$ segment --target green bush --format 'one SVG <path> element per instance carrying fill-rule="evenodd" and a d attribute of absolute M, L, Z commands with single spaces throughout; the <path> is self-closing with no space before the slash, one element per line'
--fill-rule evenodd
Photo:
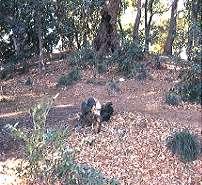
<path fill-rule="evenodd" d="M 103 73 L 107 72 L 107 66 L 108 68 L 107 63 L 103 62 L 102 63 L 98 63 L 97 66 L 97 71 L 99 74 L 103 74 Z"/>
<path fill-rule="evenodd" d="M 142 66 L 139 61 L 141 61 L 143 58 L 143 50 L 141 46 L 136 44 L 136 43 L 131 42 L 133 43 L 125 43 L 120 50 L 115 51 L 107 60 L 112 64 L 112 63 L 116 63 L 118 64 L 118 68 L 121 73 L 123 73 L 123 75 L 129 78 L 135 77 L 140 71 L 142 68 Z"/>
<path fill-rule="evenodd" d="M 94 75 L 96 76 L 98 72 L 98 74 L 102 74 L 106 72 L 107 72 L 108 64 L 108 62 L 105 57 L 101 57 L 99 58 L 98 59 L 97 54 L 92 47 L 93 46 L 87 45 L 86 46 L 81 48 L 81 49 L 76 51 L 69 57 L 70 65 L 75 66 L 77 66 L 77 68 L 84 69 L 88 67 L 91 68 L 93 68 L 95 73 Z"/>
<path fill-rule="evenodd" d="M 18 173 L 20 176 L 27 177 L 29 180 L 34 182 L 39 180 L 43 182 L 48 182 L 54 180 L 52 177 L 54 170 L 54 168 L 57 163 L 57 158 L 62 154 L 65 149 L 65 142 L 68 135 L 67 129 L 64 129 L 55 131 L 51 131 L 46 128 L 46 119 L 50 109 L 53 102 L 53 98 L 49 98 L 42 101 L 42 102 L 30 110 L 30 113 L 33 119 L 33 130 L 29 133 L 25 132 L 20 129 L 18 129 L 14 126 L 10 126 L 10 128 L 16 137 L 22 139 L 25 143 L 25 161 L 28 161 L 27 165 L 21 165 L 18 169 Z"/>
<path fill-rule="evenodd" d="M 190 68 L 187 69 L 182 71 L 179 77 L 180 77 L 181 81 L 176 85 L 175 89 L 181 96 L 184 101 L 188 101 L 200 103 L 202 104 L 201 97 L 202 99 L 202 81 L 201 72 L 202 72 L 200 64 L 192 64 Z"/>
<path fill-rule="evenodd" d="M 199 142 L 196 137 L 187 131 L 182 131 L 174 134 L 170 137 L 167 138 L 167 142 L 166 144 L 167 146 L 171 151 L 173 155 L 175 154 L 179 155 L 180 159 L 184 162 L 190 162 L 195 160 L 199 157 L 200 153 L 200 146 Z"/>
<path fill-rule="evenodd" d="M 178 106 L 181 102 L 181 98 L 176 92 L 171 89 L 166 95 L 166 103 L 169 105 Z"/>
<path fill-rule="evenodd" d="M 96 170 L 93 168 L 86 165 L 78 165 L 69 161 L 65 160 L 69 158 L 63 157 L 62 159 L 61 166 L 58 166 L 58 173 L 63 184 L 80 185 L 119 185 L 119 184 L 116 180 L 112 179 L 109 179 L 105 178 L 101 172 Z M 73 173 L 71 178 L 67 178 L 68 171 L 72 171 Z"/>
<path fill-rule="evenodd" d="M 57 184 L 58 182 L 62 184 L 73 185 L 106 185 L 108 184 L 115 185 L 119 184 L 113 180 L 107 179 L 99 172 L 92 168 L 79 165 L 75 162 L 74 157 L 75 151 L 68 147 L 68 143 L 67 140 L 69 135 L 68 128 L 65 128 L 54 130 L 47 129 L 46 124 L 46 119 L 52 105 L 54 98 L 46 98 L 39 104 L 33 108 L 32 108 L 30 112 L 33 119 L 33 129 L 29 134 L 15 127 L 10 125 L 9 127 L 15 136 L 15 137 L 23 139 L 25 143 L 25 161 L 28 163 L 19 166 L 18 170 L 18 174 L 23 177 L 34 183 L 47 184 Z"/>
<path fill-rule="evenodd" d="M 75 68 L 66 75 L 62 75 L 59 79 L 57 83 L 58 86 L 69 86 L 73 84 L 81 79 L 81 74 L 79 69 L 77 68 Z"/>
<path fill-rule="evenodd" d="M 107 72 L 108 67 L 109 65 L 118 64 L 118 68 L 120 72 L 121 72 L 126 76 L 130 78 L 136 76 L 141 67 L 139 61 L 143 59 L 143 50 L 141 46 L 136 44 L 132 42 L 126 42 L 120 49 L 115 51 L 115 52 L 108 56 L 103 56 L 98 58 L 96 53 L 91 46 L 87 45 L 86 47 L 82 47 L 81 49 L 76 51 L 71 55 L 70 54 L 69 60 L 71 65 L 76 66 L 80 68 L 85 68 L 88 66 L 94 66 L 96 69 L 98 73 L 102 73 Z"/>
<path fill-rule="evenodd" d="M 76 50 L 73 54 L 72 53 L 69 57 L 70 64 L 73 66 L 76 66 L 80 68 L 86 68 L 87 66 L 91 66 L 96 64 L 96 54 L 92 47 L 89 45 L 86 46 L 81 48 L 82 49 Z"/>

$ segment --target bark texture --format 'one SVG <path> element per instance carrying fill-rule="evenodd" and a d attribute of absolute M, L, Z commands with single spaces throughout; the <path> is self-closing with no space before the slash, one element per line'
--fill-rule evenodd
<path fill-rule="evenodd" d="M 133 35 L 133 40 L 135 43 L 139 43 L 139 28 L 141 17 L 141 0 L 138 0 L 137 3 L 137 13 L 134 26 Z"/>
<path fill-rule="evenodd" d="M 152 19 L 154 15 L 153 8 L 153 6 L 154 0 L 149 0 L 151 1 L 146 0 L 145 3 L 145 49 L 144 49 L 147 53 L 149 50 L 150 35 L 150 31 Z M 148 13 L 150 13 L 149 20 L 148 19 Z"/>
<path fill-rule="evenodd" d="M 119 48 L 119 40 L 117 32 L 117 26 L 118 16 L 120 12 L 121 5 L 121 1 L 119 0 L 110 0 L 105 2 L 105 5 L 101 11 L 101 20 L 100 25 L 98 29 L 97 34 L 94 40 L 94 47 L 97 52 L 98 52 L 98 56 L 101 56 L 108 53 L 113 52 L 118 48 Z"/>
<path fill-rule="evenodd" d="M 38 43 L 39 57 L 39 66 L 41 71 L 44 71 L 45 69 L 45 64 L 43 58 L 43 42 L 42 27 L 42 17 L 40 13 L 39 12 L 38 10 L 36 13 L 35 22 L 37 30 Z"/>
<path fill-rule="evenodd" d="M 177 11 L 177 5 L 179 0 L 174 0 L 172 4 L 171 15 L 169 29 L 168 35 L 166 41 L 164 48 L 164 55 L 172 55 L 172 47 L 176 34 L 176 27 Z"/>
<path fill-rule="evenodd" d="M 189 15 L 190 19 L 189 23 L 188 36 L 187 51 L 188 59 L 191 60 L 192 48 L 195 46 L 200 46 L 202 43 L 202 35 L 201 30 L 197 25 L 197 21 L 198 23 L 201 19 L 201 15 L 200 15 L 202 3 L 200 3 L 200 0 L 193 0 L 190 2 L 189 11 Z"/>

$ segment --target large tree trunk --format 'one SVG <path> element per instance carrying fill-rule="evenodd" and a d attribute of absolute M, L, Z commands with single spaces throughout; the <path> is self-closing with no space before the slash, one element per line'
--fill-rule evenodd
<path fill-rule="evenodd" d="M 139 28 L 141 17 L 141 0 L 137 0 L 137 13 L 134 26 L 133 35 L 133 40 L 135 43 L 139 43 Z"/>
<path fill-rule="evenodd" d="M 153 11 L 153 6 L 154 0 L 150 0 L 148 3 L 148 0 L 146 0 L 145 3 L 145 46 L 144 51 L 147 52 L 149 51 L 150 34 L 150 31 L 152 19 L 154 14 Z M 148 22 L 148 12 L 150 13 L 149 20 Z"/>
<path fill-rule="evenodd" d="M 166 41 L 164 48 L 164 54 L 167 55 L 172 55 L 172 47 L 174 40 L 174 39 L 176 35 L 176 26 L 177 10 L 177 4 L 179 0 L 174 0 L 172 4 L 171 15 L 169 29 L 168 35 Z"/>
<path fill-rule="evenodd" d="M 98 56 L 103 56 L 103 55 L 114 51 L 119 48 L 119 40 L 117 32 L 117 26 L 118 16 L 120 12 L 121 4 L 121 0 L 108 0 L 110 1 L 106 1 L 106 3 L 101 12 L 101 16 L 102 16 L 100 25 L 96 36 L 94 40 L 94 45 L 95 49 L 98 53 Z"/>

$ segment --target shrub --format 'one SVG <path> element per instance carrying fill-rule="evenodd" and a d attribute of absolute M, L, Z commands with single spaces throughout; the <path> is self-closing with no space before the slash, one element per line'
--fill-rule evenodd
<path fill-rule="evenodd" d="M 59 174 L 63 183 L 63 184 L 82 185 L 119 185 L 119 184 L 116 180 L 112 179 L 109 179 L 105 178 L 101 172 L 96 170 L 93 168 L 86 165 L 79 165 L 73 164 L 69 165 L 69 161 L 68 160 L 66 164 L 65 159 L 67 158 L 63 158 L 63 161 L 59 167 Z M 74 174 L 73 178 L 67 178 L 67 173 L 65 172 L 71 170 Z"/>
<path fill-rule="evenodd" d="M 175 90 L 179 93 L 183 100 L 183 101 L 187 101 L 196 102 L 202 104 L 202 99 L 201 101 L 202 95 L 202 85 L 201 70 L 201 66 L 202 65 L 194 64 L 189 68 L 187 69 L 182 71 L 179 77 L 180 77 L 181 81 L 175 86 Z"/>
<path fill-rule="evenodd" d="M 47 116 L 52 104 L 53 100 L 52 98 L 43 100 L 42 102 L 30 110 L 30 113 L 33 119 L 33 128 L 32 132 L 28 133 L 25 132 L 20 129 L 18 129 L 14 126 L 9 126 L 12 131 L 16 137 L 22 139 L 25 143 L 25 159 L 28 163 L 24 165 L 19 166 L 18 171 L 19 176 L 27 177 L 29 180 L 34 182 L 37 181 L 47 182 L 52 181 L 52 174 L 54 171 L 54 167 L 57 163 L 57 157 L 59 157 L 65 148 L 65 143 L 67 135 L 68 134 L 67 129 L 63 129 L 58 131 L 51 131 L 46 128 L 46 120 Z"/>
<path fill-rule="evenodd" d="M 143 59 L 143 50 L 141 46 L 135 43 L 131 42 L 132 43 L 126 42 L 128 43 L 124 43 L 122 47 L 111 54 L 112 55 L 99 57 L 98 58 L 97 54 L 91 46 L 87 45 L 86 47 L 82 47 L 81 49 L 74 52 L 69 58 L 70 64 L 71 64 L 80 68 L 84 68 L 88 66 L 94 66 L 96 69 L 98 73 L 102 73 L 106 72 L 109 65 L 110 64 L 118 64 L 118 68 L 120 72 L 121 72 L 126 76 L 130 78 L 136 76 L 137 73 L 140 67 L 140 65 L 138 61 Z"/>
<path fill-rule="evenodd" d="M 193 161 L 197 159 L 200 153 L 200 146 L 198 141 L 196 137 L 187 131 L 180 131 L 182 132 L 178 132 L 174 134 L 173 135 L 173 136 L 167 138 L 167 146 L 171 151 L 173 155 L 175 154 L 179 155 L 180 159 L 184 162 L 188 162 Z"/>
<path fill-rule="evenodd" d="M 174 91 L 171 89 L 166 95 L 166 103 L 169 105 L 178 106 L 179 105 L 181 101 L 181 97 Z"/>
<path fill-rule="evenodd" d="M 80 70 L 77 68 L 74 69 L 66 75 L 62 75 L 59 79 L 57 84 L 59 85 L 57 86 L 67 86 L 71 85 L 76 82 L 80 80 L 81 78 Z"/>
<path fill-rule="evenodd" d="M 95 65 L 96 61 L 96 54 L 92 47 L 89 45 L 86 46 L 81 48 L 82 49 L 77 50 L 71 55 L 69 57 L 70 64 L 73 66 L 76 66 L 80 68 L 85 68 L 90 65 L 90 66 Z"/>
<path fill-rule="evenodd" d="M 141 64 L 138 62 L 143 59 L 143 50 L 141 46 L 136 44 L 136 43 L 131 42 L 133 43 L 125 43 L 121 49 L 114 52 L 108 60 L 110 60 L 111 63 L 116 63 L 118 64 L 118 68 L 121 73 L 123 73 L 123 75 L 129 78 L 135 77 L 138 73 L 141 68 Z"/>
<path fill-rule="evenodd" d="M 89 185 L 93 184 L 97 185 L 108 184 L 114 185 L 119 184 L 112 180 L 104 178 L 102 174 L 94 169 L 89 167 L 82 166 L 75 163 L 74 158 L 75 151 L 67 146 L 67 142 L 68 134 L 69 136 L 68 128 L 64 128 L 57 130 L 51 130 L 46 128 L 46 119 L 53 102 L 53 98 L 44 99 L 40 104 L 32 108 L 30 112 L 33 119 L 33 124 L 34 124 L 32 132 L 28 133 L 22 131 L 14 126 L 9 125 L 10 130 L 14 133 L 15 136 L 22 139 L 25 143 L 25 158 L 26 164 L 19 166 L 18 173 L 20 176 L 27 177 L 28 180 L 34 183 L 45 184 L 57 184 L 58 182 L 62 184 L 75 185 Z"/>
<path fill-rule="evenodd" d="M 0 79 L 3 80 L 7 80 L 12 78 L 14 74 L 15 69 L 15 65 L 11 63 L 7 63 L 9 64 L 5 64 L 1 66 L 0 67 L 1 67 L 0 72 Z"/>
<path fill-rule="evenodd" d="M 94 50 L 90 45 L 86 45 L 88 46 L 83 47 L 79 50 L 75 51 L 72 55 L 70 55 L 69 59 L 70 63 L 72 66 L 76 66 L 81 69 L 83 69 L 89 67 L 93 67 L 95 71 L 95 75 L 94 73 L 95 77 L 97 73 L 101 74 L 107 72 L 107 68 L 108 66 L 106 58 L 102 57 L 98 58 L 97 55 L 97 54 Z"/>
<path fill-rule="evenodd" d="M 107 72 L 107 67 L 108 67 L 106 63 L 104 62 L 100 63 L 98 63 L 97 66 L 97 71 L 99 74 L 103 74 L 103 73 Z"/>

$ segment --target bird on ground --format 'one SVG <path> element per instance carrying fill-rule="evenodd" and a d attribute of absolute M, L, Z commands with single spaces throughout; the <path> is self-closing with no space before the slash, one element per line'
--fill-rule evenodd
<path fill-rule="evenodd" d="M 93 130 L 95 127 L 97 133 L 101 131 L 101 126 L 102 122 L 108 122 L 113 114 L 114 110 L 112 106 L 113 105 L 112 102 L 108 102 L 102 105 L 101 105 L 99 101 L 93 97 L 91 97 L 81 103 L 81 114 L 79 120 L 79 122 L 77 126 L 78 128 L 82 128 L 86 126 L 88 127 L 91 126 Z"/>
<path fill-rule="evenodd" d="M 101 122 L 105 122 L 103 121 L 108 122 L 109 121 L 114 112 L 113 106 L 111 105 L 113 105 L 112 102 L 107 102 L 107 103 L 102 105 L 101 107 L 100 116 L 101 118 Z"/>
<path fill-rule="evenodd" d="M 86 100 L 82 102 L 81 107 L 81 111 L 82 115 L 89 114 L 87 113 L 92 112 L 96 114 L 97 115 L 101 114 L 100 113 L 101 105 L 99 101 L 93 97 L 91 97 Z"/>

